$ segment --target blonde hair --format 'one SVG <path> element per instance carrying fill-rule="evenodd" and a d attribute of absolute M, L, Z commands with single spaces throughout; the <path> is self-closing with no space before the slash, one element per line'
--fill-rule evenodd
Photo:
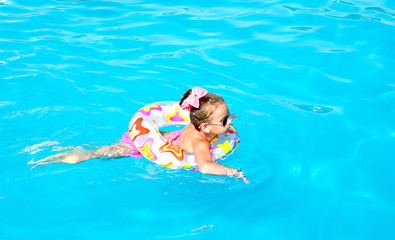
<path fill-rule="evenodd" d="M 216 94 L 210 93 L 209 93 L 205 96 L 200 98 L 199 101 L 199 108 L 191 107 L 190 114 L 191 123 L 192 123 L 197 130 L 199 130 L 199 127 L 202 123 L 206 123 L 211 121 L 212 115 L 215 109 L 221 104 L 225 103 L 224 99 Z M 189 89 L 184 95 L 179 104 L 181 105 L 186 98 L 191 94 L 192 90 L 193 89 Z"/>

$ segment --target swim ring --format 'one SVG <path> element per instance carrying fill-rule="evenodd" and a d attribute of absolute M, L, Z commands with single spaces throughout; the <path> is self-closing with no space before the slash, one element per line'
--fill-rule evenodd
<path fill-rule="evenodd" d="M 184 110 L 180 107 L 178 102 L 172 102 L 160 102 L 147 105 L 140 109 L 132 118 L 129 124 L 129 135 L 131 140 L 139 152 L 145 157 L 151 161 L 160 165 L 170 168 L 198 168 L 193 153 L 189 153 L 178 147 L 176 141 L 168 141 L 160 134 L 159 129 L 163 127 L 177 125 L 186 125 L 190 123 L 189 110 Z M 234 152 L 238 145 L 239 141 L 239 137 L 233 125 L 231 125 L 226 133 L 215 137 L 211 142 L 211 153 L 212 161 L 222 160 Z"/>

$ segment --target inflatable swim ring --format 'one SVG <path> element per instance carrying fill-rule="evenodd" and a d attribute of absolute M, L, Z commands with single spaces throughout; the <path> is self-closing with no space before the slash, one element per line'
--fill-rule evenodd
<path fill-rule="evenodd" d="M 141 154 L 151 161 L 163 166 L 171 168 L 198 168 L 193 153 L 189 153 L 178 147 L 176 141 L 168 141 L 160 134 L 159 129 L 163 127 L 175 125 L 186 125 L 190 123 L 189 110 L 184 110 L 180 107 L 178 102 L 157 102 L 159 103 L 150 104 L 140 109 L 132 118 L 129 124 L 129 135 L 133 143 Z M 238 145 L 239 141 L 239 137 L 233 125 L 231 125 L 225 134 L 219 135 L 212 140 L 210 152 L 212 157 L 212 161 L 222 160 L 234 152 Z"/>

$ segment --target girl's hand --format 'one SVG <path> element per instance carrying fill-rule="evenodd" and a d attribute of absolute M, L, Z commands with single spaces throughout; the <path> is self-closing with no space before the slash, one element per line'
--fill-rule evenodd
<path fill-rule="evenodd" d="M 245 177 L 243 172 L 242 171 L 238 171 L 235 175 L 236 180 L 240 179 L 239 178 L 243 179 L 243 181 L 247 184 L 249 184 L 250 183 L 248 179 Z"/>
<path fill-rule="evenodd" d="M 236 180 L 240 179 L 239 178 L 243 179 L 243 181 L 247 184 L 249 184 L 250 183 L 248 179 L 244 176 L 244 172 L 240 171 L 237 169 L 228 167 L 223 165 L 224 171 L 225 169 L 225 174 L 228 176 L 235 176 Z"/>

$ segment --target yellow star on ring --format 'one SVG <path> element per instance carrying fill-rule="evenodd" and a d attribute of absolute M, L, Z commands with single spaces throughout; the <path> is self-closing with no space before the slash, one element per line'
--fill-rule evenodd
<path fill-rule="evenodd" d="M 182 164 L 183 168 L 187 169 L 190 168 L 191 168 L 191 167 L 189 162 L 185 163 L 187 164 Z"/>
<path fill-rule="evenodd" d="M 165 167 L 172 168 L 172 164 L 174 163 L 170 162 L 167 164 L 160 164 L 160 165 Z"/>
<path fill-rule="evenodd" d="M 229 141 L 226 141 L 222 144 L 218 144 L 217 146 L 223 149 L 224 150 L 224 154 L 226 154 L 230 151 L 233 150 L 233 149 L 230 144 Z"/>
<path fill-rule="evenodd" d="M 150 150 L 152 143 L 151 141 L 147 141 L 141 149 L 140 147 L 140 150 L 144 156 L 150 160 L 152 160 L 156 157 L 155 156 Z"/>

